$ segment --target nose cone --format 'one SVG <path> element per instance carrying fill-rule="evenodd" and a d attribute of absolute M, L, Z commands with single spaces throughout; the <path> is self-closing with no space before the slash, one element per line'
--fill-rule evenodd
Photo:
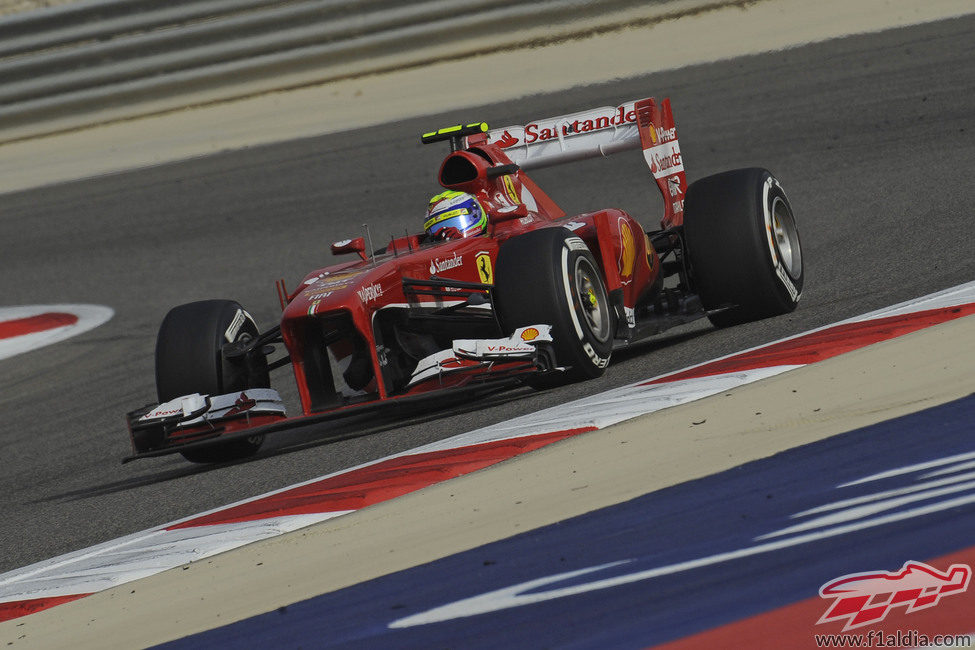
<path fill-rule="evenodd" d="M 303 283 L 304 287 L 288 305 L 285 311 L 285 318 L 311 317 L 319 313 L 340 308 L 348 308 L 363 304 L 366 300 L 361 299 L 357 294 L 361 292 L 365 298 L 375 298 L 374 294 L 381 294 L 381 288 L 371 288 L 373 283 L 367 281 L 372 267 L 355 267 L 336 271 L 325 270 L 309 276 Z"/>

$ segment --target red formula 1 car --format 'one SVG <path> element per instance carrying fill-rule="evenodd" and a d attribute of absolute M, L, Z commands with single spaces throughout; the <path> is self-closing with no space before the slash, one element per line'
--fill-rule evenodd
<path fill-rule="evenodd" d="M 280 324 L 262 333 L 240 304 L 225 300 L 198 301 L 171 309 L 161 325 L 156 345 L 156 382 L 159 402 L 127 415 L 134 454 L 125 460 L 179 452 L 193 462 L 222 462 L 255 454 L 267 432 L 411 402 L 442 392 L 522 382 L 537 387 L 602 375 L 615 347 L 706 315 L 718 327 L 789 312 L 796 307 L 804 279 L 799 237 L 791 205 L 776 179 L 766 170 L 754 168 L 724 172 L 687 185 L 669 101 L 641 100 L 489 131 L 484 123 L 450 127 L 421 136 L 424 143 L 449 141 L 451 150 L 438 170 L 442 187 L 475 196 L 489 219 L 481 236 L 440 240 L 425 234 L 405 236 L 370 254 L 363 238 L 334 243 L 332 253 L 357 256 L 353 261 L 311 271 L 292 293 L 279 284 L 283 313 Z M 647 232 L 626 212 L 612 208 L 568 217 L 526 174 L 527 170 L 640 147 L 665 201 L 660 229 Z M 279 394 L 270 388 L 269 370 L 291 363 L 301 402 L 302 415 L 288 418 Z M 268 358 L 282 342 L 288 354 L 274 362 Z"/>

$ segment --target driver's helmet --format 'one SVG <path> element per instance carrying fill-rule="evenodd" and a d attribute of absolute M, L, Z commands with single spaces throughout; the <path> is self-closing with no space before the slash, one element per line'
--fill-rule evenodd
<path fill-rule="evenodd" d="M 474 195 L 463 192 L 448 190 L 435 196 L 430 200 L 424 227 L 430 237 L 436 239 L 450 239 L 470 237 L 480 235 L 486 232 L 488 221 L 487 214 L 483 207 Z"/>

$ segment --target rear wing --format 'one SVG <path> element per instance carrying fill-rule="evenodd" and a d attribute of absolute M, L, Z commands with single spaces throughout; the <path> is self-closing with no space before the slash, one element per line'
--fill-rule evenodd
<path fill-rule="evenodd" d="M 683 222 L 683 200 L 686 187 L 686 179 L 669 98 L 657 104 L 653 97 L 627 102 L 615 107 L 605 107 L 489 130 L 486 134 L 489 143 L 499 146 L 513 162 L 525 171 L 596 157 L 605 156 L 627 150 L 642 148 L 644 157 L 663 196 L 665 213 L 662 222 L 663 228 L 679 225 Z M 464 144 L 473 144 L 485 136 L 479 134 L 466 136 Z"/>

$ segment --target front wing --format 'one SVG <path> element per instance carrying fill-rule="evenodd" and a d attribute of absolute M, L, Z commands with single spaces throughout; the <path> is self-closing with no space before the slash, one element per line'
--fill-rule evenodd
<path fill-rule="evenodd" d="M 511 337 L 499 339 L 473 339 L 455 340 L 451 349 L 444 350 L 420 361 L 405 395 L 341 406 L 318 413 L 288 418 L 279 392 L 269 388 L 248 389 L 215 396 L 193 394 L 179 397 L 159 405 L 149 405 L 128 413 L 126 417 L 133 453 L 121 462 L 176 453 L 225 443 L 235 439 L 258 436 L 364 413 L 408 409 L 413 405 L 449 394 L 465 396 L 472 392 L 498 389 L 515 385 L 526 375 L 565 371 L 553 364 L 551 326 L 541 324 L 517 329 Z"/>

